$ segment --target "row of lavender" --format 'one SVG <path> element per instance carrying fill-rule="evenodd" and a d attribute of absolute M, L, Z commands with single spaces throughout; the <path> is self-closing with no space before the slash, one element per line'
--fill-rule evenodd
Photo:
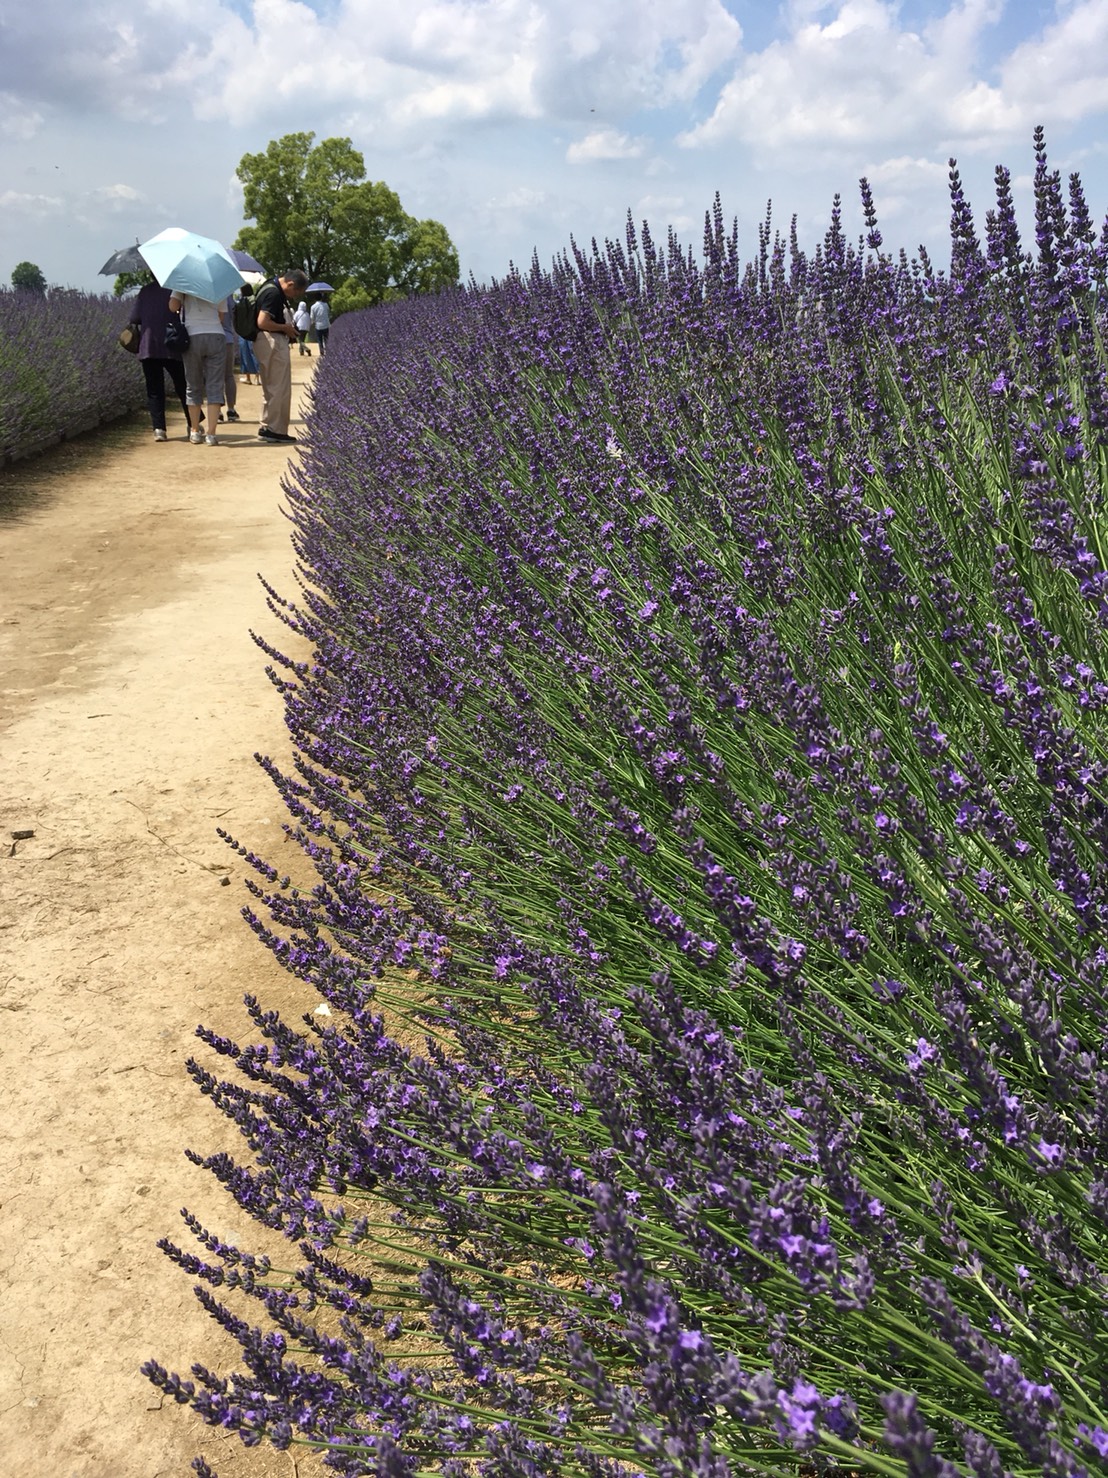
<path fill-rule="evenodd" d="M 238 1075 L 191 1069 L 255 1154 L 203 1160 L 255 1217 L 298 1241 L 304 1266 L 285 1274 L 190 1222 L 202 1255 L 165 1243 L 241 1346 L 246 1367 L 228 1380 L 196 1366 L 189 1381 L 149 1364 L 154 1382 L 249 1441 L 317 1443 L 343 1474 L 725 1475 L 841 1469 L 895 1475 L 1091 1475 L 1108 1457 L 1108 1072 L 1104 1071 L 1108 859 L 1105 501 L 1108 405 L 1102 300 L 1108 252 L 1073 177 L 1066 190 L 1037 140 L 1035 251 L 1020 245 L 1006 171 L 980 236 L 953 171 L 952 269 L 884 252 L 866 186 L 867 242 L 851 247 L 836 218 L 815 253 L 770 236 L 746 268 L 716 209 L 702 258 L 635 236 L 457 297 L 396 306 L 344 323 L 319 371 L 304 463 L 290 491 L 304 591 L 273 606 L 315 647 L 310 666 L 271 655 L 301 759 L 293 776 L 274 774 L 319 884 L 301 892 L 258 857 L 254 926 L 290 970 L 317 986 L 335 1014 L 304 1034 L 251 1004 L 263 1042 L 247 1048 L 201 1033 Z"/>
<path fill-rule="evenodd" d="M 142 378 L 132 357 L 121 352 L 116 341 L 127 310 L 114 298 L 55 288 L 46 294 L 0 289 L 0 464 L 34 453 L 53 443 L 141 407 L 146 402 Z"/>

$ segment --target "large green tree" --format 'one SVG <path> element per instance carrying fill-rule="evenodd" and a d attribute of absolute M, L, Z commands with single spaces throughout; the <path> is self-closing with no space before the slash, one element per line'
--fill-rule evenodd
<path fill-rule="evenodd" d="M 440 291 L 458 284 L 460 271 L 457 253 L 444 226 L 434 219 L 418 220 L 408 217 L 405 233 L 398 244 L 393 273 L 394 286 L 406 295 Z"/>
<path fill-rule="evenodd" d="M 46 292 L 47 282 L 40 268 L 35 264 L 29 261 L 22 261 L 12 270 L 11 281 L 13 289 L 34 292 L 42 295 Z"/>
<path fill-rule="evenodd" d="M 370 303 L 380 302 L 397 290 L 405 294 L 438 290 L 458 283 L 458 257 L 444 225 L 434 220 L 419 221 L 405 213 L 398 196 L 385 183 L 367 180 L 363 157 L 349 139 L 325 139 L 316 145 L 314 133 L 292 133 L 269 143 L 264 153 L 243 155 L 236 172 L 243 186 L 245 215 L 256 223 L 242 228 L 234 245 L 251 253 L 272 272 L 302 266 L 312 280 L 326 280 L 337 286 L 352 279 Z"/>

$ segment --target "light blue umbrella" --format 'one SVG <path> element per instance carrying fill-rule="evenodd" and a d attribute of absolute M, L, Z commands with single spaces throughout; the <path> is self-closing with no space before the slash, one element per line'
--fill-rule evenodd
<path fill-rule="evenodd" d="M 140 245 L 139 251 L 160 284 L 180 293 L 188 293 L 207 301 L 218 302 L 242 286 L 244 278 L 225 247 L 216 240 L 176 227 L 170 227 Z"/>
<path fill-rule="evenodd" d="M 321 281 L 309 284 L 305 291 L 310 292 L 331 292 L 335 290 L 332 286 Z"/>

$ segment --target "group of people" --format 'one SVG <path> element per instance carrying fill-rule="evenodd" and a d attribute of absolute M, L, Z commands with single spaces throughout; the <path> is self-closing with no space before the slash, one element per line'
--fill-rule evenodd
<path fill-rule="evenodd" d="M 294 314 L 294 324 L 298 334 L 300 356 L 311 355 L 312 350 L 308 346 L 309 334 L 314 330 L 319 347 L 321 356 L 325 354 L 330 325 L 330 311 L 328 303 L 322 298 L 309 306 L 303 298 L 297 305 Z"/>
<path fill-rule="evenodd" d="M 260 286 L 255 296 L 258 334 L 253 343 L 236 335 L 232 299 L 215 302 L 150 283 L 139 289 L 129 321 L 140 330 L 138 356 L 142 366 L 155 442 L 166 441 L 166 376 L 186 414 L 191 444 L 218 445 L 217 423 L 238 421 L 236 360 L 247 384 L 256 376 L 263 392 L 258 437 L 262 442 L 293 443 L 297 439 L 288 432 L 291 410 L 291 341 L 300 340 L 300 353 L 305 353 L 308 329 L 299 330 L 296 304 L 302 307 L 309 280 L 301 269 L 291 269 Z M 319 300 L 310 309 L 309 328 L 315 327 L 321 354 L 325 352 L 330 323 L 328 303 Z M 182 353 L 166 345 L 166 330 L 177 319 L 187 328 L 189 344 Z"/>

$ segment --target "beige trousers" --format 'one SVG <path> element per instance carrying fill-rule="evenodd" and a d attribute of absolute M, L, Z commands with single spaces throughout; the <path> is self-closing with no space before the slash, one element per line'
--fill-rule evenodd
<path fill-rule="evenodd" d="M 291 411 L 291 383 L 290 340 L 284 335 L 259 332 L 253 345 L 259 368 L 259 376 L 263 392 L 260 425 L 276 433 L 287 434 Z"/>

